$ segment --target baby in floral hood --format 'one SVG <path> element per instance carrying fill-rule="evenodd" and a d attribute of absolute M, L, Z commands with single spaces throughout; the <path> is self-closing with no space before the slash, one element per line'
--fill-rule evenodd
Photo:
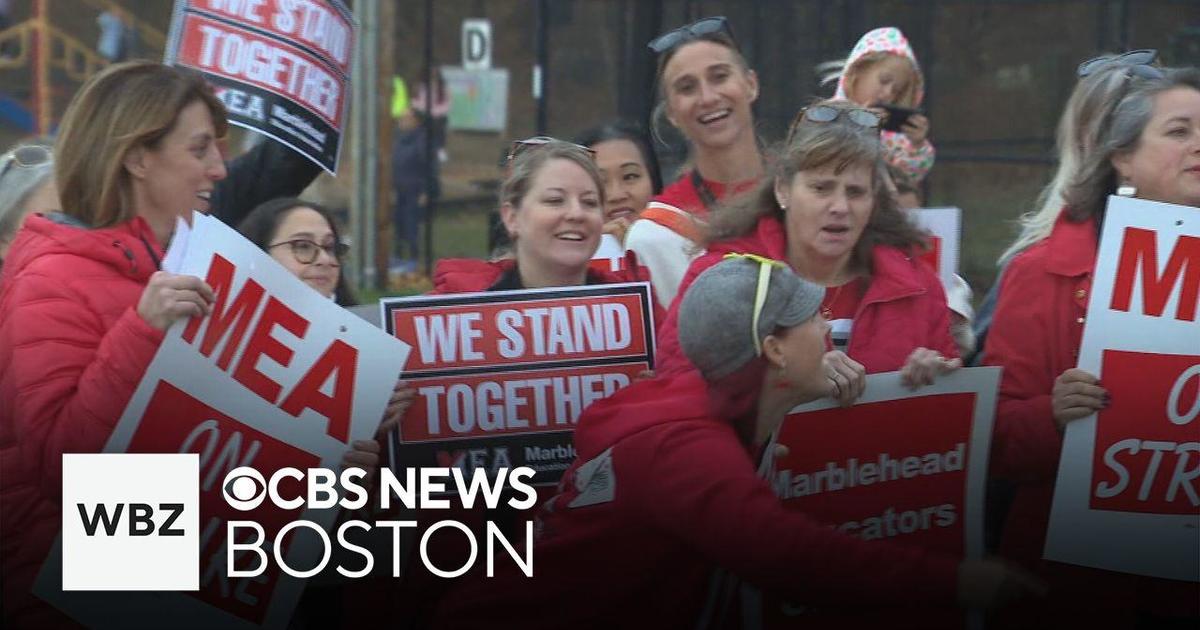
<path fill-rule="evenodd" d="M 837 89 L 834 98 L 849 100 L 865 107 L 874 107 L 885 104 L 911 109 L 918 109 L 923 99 L 923 78 L 919 65 L 906 37 L 896 27 L 882 27 L 870 31 L 861 37 L 845 61 L 822 65 L 825 71 L 834 70 L 823 78 L 823 83 L 837 81 Z M 935 149 L 927 138 L 929 130 L 929 119 L 921 114 L 913 114 L 899 131 L 882 131 L 881 138 L 889 165 L 907 177 L 913 184 L 920 183 L 934 163 Z M 882 109 L 877 109 L 879 113 L 887 115 Z"/>

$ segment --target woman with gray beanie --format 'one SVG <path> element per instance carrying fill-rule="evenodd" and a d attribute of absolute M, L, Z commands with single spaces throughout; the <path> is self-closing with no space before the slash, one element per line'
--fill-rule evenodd
<path fill-rule="evenodd" d="M 58 209 L 58 199 L 53 183 L 53 160 L 50 148 L 36 144 L 19 145 L 0 157 L 0 262 L 4 258 L 15 234 L 27 216 L 35 212 L 48 212 Z"/>
<path fill-rule="evenodd" d="M 757 469 L 768 438 L 793 406 L 823 396 L 828 388 L 822 362 L 828 326 L 819 311 L 825 289 L 796 275 L 782 263 L 754 256 L 731 255 L 699 275 L 679 306 L 679 342 L 695 369 L 676 376 L 638 382 L 584 410 L 575 433 L 576 461 L 561 480 L 558 494 L 541 509 L 533 553 L 538 565 L 530 578 L 512 564 L 500 565 L 494 578 L 467 581 L 441 603 L 441 627 L 714 627 L 727 620 L 738 579 L 814 603 L 886 604 L 985 607 L 1041 587 L 1036 582 L 993 561 L 974 561 L 879 541 L 868 542 L 820 524 L 802 512 L 785 508 Z"/>

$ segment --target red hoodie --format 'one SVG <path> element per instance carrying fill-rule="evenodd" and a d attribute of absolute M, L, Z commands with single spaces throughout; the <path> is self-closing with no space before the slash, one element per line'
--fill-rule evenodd
<path fill-rule="evenodd" d="M 163 338 L 163 332 L 150 326 L 134 311 L 142 292 L 163 253 L 148 225 L 141 218 L 110 228 L 90 230 L 36 216 L 28 218 L 12 247 L 0 277 L 0 548 L 5 620 L 20 626 L 66 621 L 30 593 L 30 586 L 61 526 L 62 454 L 100 452 Z"/>
<path fill-rule="evenodd" d="M 703 615 L 718 614 L 723 598 L 709 596 L 719 568 L 761 587 L 776 589 L 811 602 L 869 604 L 884 603 L 954 605 L 957 559 L 882 542 L 867 542 L 838 532 L 784 506 L 756 471 L 752 456 L 729 420 L 712 416 L 714 392 L 695 370 L 674 377 L 638 382 L 585 410 L 574 435 L 578 457 L 559 485 L 559 493 L 541 509 L 533 554 L 533 578 L 525 577 L 508 557 L 496 560 L 497 577 L 469 579 L 443 601 L 437 625 L 450 628 L 611 628 L 628 626 L 673 628 L 697 626 Z"/>

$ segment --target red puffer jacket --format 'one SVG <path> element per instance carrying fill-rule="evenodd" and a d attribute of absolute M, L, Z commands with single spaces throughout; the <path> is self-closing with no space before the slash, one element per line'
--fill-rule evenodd
<path fill-rule="evenodd" d="M 677 376 L 638 382 L 589 407 L 580 418 L 574 441 L 579 456 L 560 482 L 558 494 L 542 507 L 533 550 L 533 577 L 525 577 L 507 557 L 496 561 L 496 577 L 467 580 L 441 603 L 440 626 L 454 628 L 608 628 L 627 627 L 670 628 L 703 627 L 700 614 L 723 608 L 716 569 L 722 569 L 756 585 L 780 590 L 813 603 L 954 605 L 957 560 L 948 556 L 880 541 L 869 542 L 844 534 L 784 505 L 757 471 L 750 450 L 740 439 L 732 421 L 712 415 L 719 394 L 694 370 Z"/>
<path fill-rule="evenodd" d="M 957 346 L 950 334 L 949 312 L 943 287 L 935 274 L 916 259 L 893 247 L 880 245 L 872 253 L 872 276 L 854 318 L 847 354 L 864 365 L 868 374 L 899 370 L 916 347 L 933 349 L 948 357 L 958 357 Z M 685 291 L 700 273 L 719 262 L 729 253 L 749 253 L 787 261 L 787 245 L 785 227 L 776 217 L 761 218 L 755 231 L 743 237 L 709 244 L 707 253 L 694 261 L 685 275 L 677 295 L 658 334 L 658 374 L 672 374 L 691 369 L 691 365 L 678 343 L 678 309 Z"/>
<path fill-rule="evenodd" d="M 100 452 L 163 338 L 162 332 L 148 325 L 134 309 L 163 252 L 145 221 L 139 219 L 111 228 L 91 230 L 37 216 L 29 218 L 13 245 L 0 277 L 0 568 L 3 572 L 3 607 L 6 620 L 23 627 L 48 614 L 47 606 L 30 594 L 30 586 L 61 526 L 62 453 Z"/>

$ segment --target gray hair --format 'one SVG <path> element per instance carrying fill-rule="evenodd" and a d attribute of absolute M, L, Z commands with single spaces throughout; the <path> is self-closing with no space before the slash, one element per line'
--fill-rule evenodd
<path fill-rule="evenodd" d="M 44 163 L 28 166 L 11 163 L 4 175 L 0 187 L 0 242 L 9 242 L 20 226 L 24 217 L 24 207 L 29 198 L 44 184 L 52 179 L 54 172 L 54 164 L 52 159 Z M 0 168 L 9 163 L 14 152 L 27 145 L 19 145 L 0 157 Z"/>
<path fill-rule="evenodd" d="M 1187 87 L 1200 91 L 1200 69 L 1190 68 L 1164 69 L 1162 78 L 1145 78 L 1129 73 L 1125 74 L 1129 83 L 1129 90 L 1112 109 L 1106 124 L 1100 124 L 1095 145 L 1083 154 L 1080 167 L 1064 192 L 1068 216 L 1077 222 L 1102 215 L 1107 196 L 1113 193 L 1118 184 L 1118 175 L 1110 160 L 1114 156 L 1136 150 L 1146 126 L 1152 117 L 1154 100 L 1159 94 L 1177 87 Z"/>
<path fill-rule="evenodd" d="M 1003 265 L 1015 255 L 1049 235 L 1065 203 L 1065 192 L 1086 154 L 1096 145 L 1102 124 L 1109 116 L 1129 85 L 1126 66 L 1114 64 L 1078 81 L 1067 102 L 1057 128 L 1056 141 L 1058 164 L 1051 182 L 1040 192 L 1035 210 L 1022 215 L 1019 220 L 1021 231 L 1018 237 L 1000 256 L 999 264 Z"/>

